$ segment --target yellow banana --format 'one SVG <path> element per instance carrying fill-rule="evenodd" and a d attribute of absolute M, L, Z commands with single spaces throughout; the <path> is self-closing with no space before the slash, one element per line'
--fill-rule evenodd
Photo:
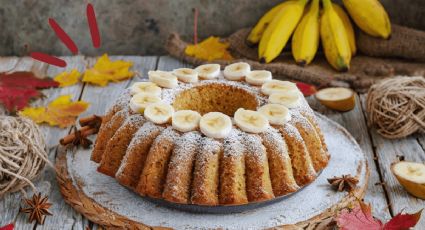
<path fill-rule="evenodd" d="M 353 57 L 356 53 L 357 49 L 355 39 L 355 35 L 353 27 L 350 20 L 348 16 L 342 7 L 337 4 L 332 4 L 333 7 L 336 12 L 342 21 L 344 25 L 344 27 L 348 36 L 348 39 L 352 55 Z"/>
<path fill-rule="evenodd" d="M 303 14 L 304 8 L 308 0 L 295 0 L 297 1 L 292 1 L 280 9 L 279 11 L 269 25 L 265 30 L 259 44 L 259 59 L 268 63 L 274 59 L 279 55 L 285 46 L 291 35 L 295 29 Z"/>
<path fill-rule="evenodd" d="M 372 36 L 385 38 L 385 39 L 389 37 L 391 33 L 391 26 L 389 18 L 384 8 L 378 0 L 342 0 L 345 7 L 354 21 L 363 31 Z"/>
<path fill-rule="evenodd" d="M 288 4 L 289 0 L 279 4 L 274 7 L 261 17 L 260 19 L 255 26 L 250 32 L 250 33 L 247 38 L 247 42 L 252 45 L 253 44 L 257 44 L 260 40 L 263 33 L 266 28 L 270 23 L 279 11 L 283 6 Z"/>
<path fill-rule="evenodd" d="M 292 54 L 297 64 L 303 65 L 308 64 L 312 61 L 317 51 L 319 43 L 319 0 L 313 0 L 307 13 L 303 17 L 298 25 L 292 38 Z"/>
<path fill-rule="evenodd" d="M 342 21 L 337 14 L 333 8 L 332 4 L 330 0 L 323 0 L 323 5 L 324 9 L 321 16 L 320 25 L 320 31 L 321 39 L 326 58 L 332 67 L 340 71 L 348 71 L 351 59 L 351 51 L 349 43 L 347 34 Z"/>

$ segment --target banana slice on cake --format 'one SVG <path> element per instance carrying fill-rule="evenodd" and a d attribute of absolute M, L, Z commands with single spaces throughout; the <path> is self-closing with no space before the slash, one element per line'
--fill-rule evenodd
<path fill-rule="evenodd" d="M 401 161 L 401 162 L 394 163 L 390 166 L 393 173 L 402 186 L 411 194 L 421 199 L 425 199 L 425 164 L 421 163 Z"/>
<path fill-rule="evenodd" d="M 181 132 L 187 132 L 196 130 L 198 128 L 201 117 L 201 116 L 198 112 L 190 110 L 181 110 L 176 112 L 175 112 L 172 117 L 172 127 L 177 130 Z"/>
<path fill-rule="evenodd" d="M 253 133 L 260 133 L 264 131 L 268 128 L 269 124 L 267 119 L 264 115 L 259 112 L 250 110 L 246 110 L 242 108 L 240 108 L 235 112 L 234 116 L 234 120 L 236 125 L 242 130 L 246 132 Z"/>
<path fill-rule="evenodd" d="M 155 83 L 151 82 L 135 82 L 130 88 L 130 94 L 133 95 L 140 93 L 144 93 L 149 94 L 156 96 L 161 96 L 161 88 L 156 85 Z"/>
<path fill-rule="evenodd" d="M 229 116 L 219 112 L 210 112 L 202 116 L 199 123 L 201 132 L 205 135 L 212 138 L 223 138 L 227 136 L 231 131 L 232 127 L 232 122 Z"/>
<path fill-rule="evenodd" d="M 237 62 L 239 63 L 234 63 L 227 66 L 225 68 L 223 72 L 224 77 L 229 80 L 236 81 L 243 80 L 248 73 L 250 73 L 251 69 L 249 64 L 244 62 Z"/>
<path fill-rule="evenodd" d="M 174 108 L 170 105 L 162 102 L 158 102 L 149 105 L 145 108 L 144 115 L 146 119 L 156 124 L 164 124 L 169 122 L 172 117 L 174 112 Z"/>
<path fill-rule="evenodd" d="M 255 85 L 260 86 L 267 82 L 272 80 L 272 75 L 270 71 L 264 70 L 254 70 L 247 74 L 245 78 L 246 82 L 247 82 L 252 85 Z"/>
<path fill-rule="evenodd" d="M 143 113 L 146 107 L 150 104 L 156 103 L 161 101 L 161 98 L 155 95 L 144 93 L 139 93 L 132 96 L 132 98 L 130 100 L 130 107 L 133 112 L 139 113 Z"/>
<path fill-rule="evenodd" d="M 276 104 L 280 104 L 285 106 L 288 108 L 295 108 L 301 105 L 301 96 L 298 92 L 284 91 L 282 92 L 274 93 L 269 96 L 269 103 Z"/>
<path fill-rule="evenodd" d="M 297 93 L 299 94 L 300 92 L 298 88 L 295 83 L 290 82 L 288 81 L 272 80 L 263 84 L 261 88 L 261 92 L 266 95 L 270 95 L 274 93 L 285 92 Z"/>
<path fill-rule="evenodd" d="M 148 72 L 149 80 L 154 83 L 162 87 L 169 88 L 174 88 L 178 86 L 178 81 L 177 77 L 170 72 L 157 70 L 158 71 L 150 71 Z"/>
<path fill-rule="evenodd" d="M 265 116 L 268 120 L 270 124 L 275 125 L 282 125 L 290 121 L 291 120 L 291 116 L 290 112 L 288 108 L 282 105 L 278 104 L 266 104 L 258 109 L 258 113 L 259 112 Z"/>
<path fill-rule="evenodd" d="M 177 68 L 179 69 L 174 69 L 173 72 L 174 75 L 177 76 L 178 80 L 188 83 L 193 83 L 198 82 L 198 72 L 193 69 L 187 68 Z"/>
<path fill-rule="evenodd" d="M 205 65 L 201 65 L 196 68 L 195 69 L 195 70 L 198 74 L 200 78 L 205 79 L 217 79 L 220 74 L 220 65 L 218 64 L 203 64 Z"/>

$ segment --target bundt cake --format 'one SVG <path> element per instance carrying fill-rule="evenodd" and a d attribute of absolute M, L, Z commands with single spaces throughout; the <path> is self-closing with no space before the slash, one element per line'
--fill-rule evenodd
<path fill-rule="evenodd" d="M 270 71 L 252 70 L 247 63 L 237 63 L 226 66 L 223 72 L 218 64 L 201 65 L 195 69 L 181 68 L 171 72 L 161 71 L 149 71 L 149 81 L 135 83 L 121 95 L 104 117 L 95 144 L 91 159 L 99 164 L 98 171 L 114 178 L 121 184 L 144 196 L 181 204 L 192 204 L 208 206 L 225 205 L 238 205 L 267 200 L 295 192 L 313 181 L 330 160 L 324 139 L 314 114 L 295 84 L 287 81 L 273 80 Z"/>

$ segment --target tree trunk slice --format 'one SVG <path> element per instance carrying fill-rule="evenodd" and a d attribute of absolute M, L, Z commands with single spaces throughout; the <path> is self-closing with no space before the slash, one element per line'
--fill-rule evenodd
<path fill-rule="evenodd" d="M 237 31 L 225 39 L 230 43 L 230 50 L 235 59 L 230 61 L 218 60 L 211 61 L 222 65 L 227 65 L 231 63 L 242 61 L 249 63 L 253 69 L 263 69 L 271 71 L 276 78 L 282 78 L 309 83 L 321 87 L 349 87 L 359 92 L 366 92 L 370 86 L 380 80 L 398 75 L 417 76 L 425 76 L 425 67 L 423 63 L 391 58 L 377 58 L 359 55 L 352 58 L 350 70 L 344 73 L 338 72 L 331 68 L 324 57 L 323 53 L 319 50 L 313 62 L 304 67 L 297 65 L 294 61 L 290 52 L 286 50 L 277 59 L 270 63 L 266 64 L 258 62 L 257 48 L 248 46 L 245 41 L 250 29 L 248 28 Z M 188 44 L 180 38 L 179 34 L 171 34 L 167 43 L 166 48 L 170 55 L 186 62 L 196 65 L 208 63 L 208 61 L 202 60 L 186 55 L 184 51 Z"/>
<path fill-rule="evenodd" d="M 97 164 L 89 160 L 91 150 L 62 151 L 58 154 L 56 164 L 58 184 L 65 201 L 91 221 L 111 229 L 117 228 L 132 229 L 160 229 L 164 228 L 189 229 L 195 228 L 222 229 L 244 229 L 249 227 L 259 229 L 285 226 L 310 227 L 329 222 L 337 211 L 362 198 L 366 190 L 369 176 L 369 170 L 367 164 L 366 157 L 352 136 L 341 126 L 321 115 L 318 115 L 321 128 L 325 136 L 331 156 L 329 164 L 315 181 L 302 190 L 275 204 L 241 213 L 229 214 L 194 214 L 157 206 L 118 184 L 115 179 L 96 172 Z M 350 196 L 347 192 L 335 192 L 328 183 L 326 179 L 344 174 L 350 174 L 360 179 L 357 187 Z"/>

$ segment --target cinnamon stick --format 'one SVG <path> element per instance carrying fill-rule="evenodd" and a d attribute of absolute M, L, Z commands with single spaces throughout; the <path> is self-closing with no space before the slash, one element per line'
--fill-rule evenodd
<path fill-rule="evenodd" d="M 81 135 L 82 137 L 86 137 L 90 135 L 95 134 L 98 132 L 98 128 L 94 127 L 87 126 L 83 126 L 83 127 L 75 132 L 72 133 L 68 135 L 61 139 L 60 140 L 60 144 L 62 145 L 66 145 L 71 143 L 75 140 L 76 136 L 76 132 L 81 132 Z"/>
<path fill-rule="evenodd" d="M 102 117 L 100 116 L 94 115 L 92 115 L 87 117 L 81 118 L 79 119 L 79 123 L 81 127 L 86 126 L 88 125 L 93 126 L 97 123 L 101 123 Z"/>

